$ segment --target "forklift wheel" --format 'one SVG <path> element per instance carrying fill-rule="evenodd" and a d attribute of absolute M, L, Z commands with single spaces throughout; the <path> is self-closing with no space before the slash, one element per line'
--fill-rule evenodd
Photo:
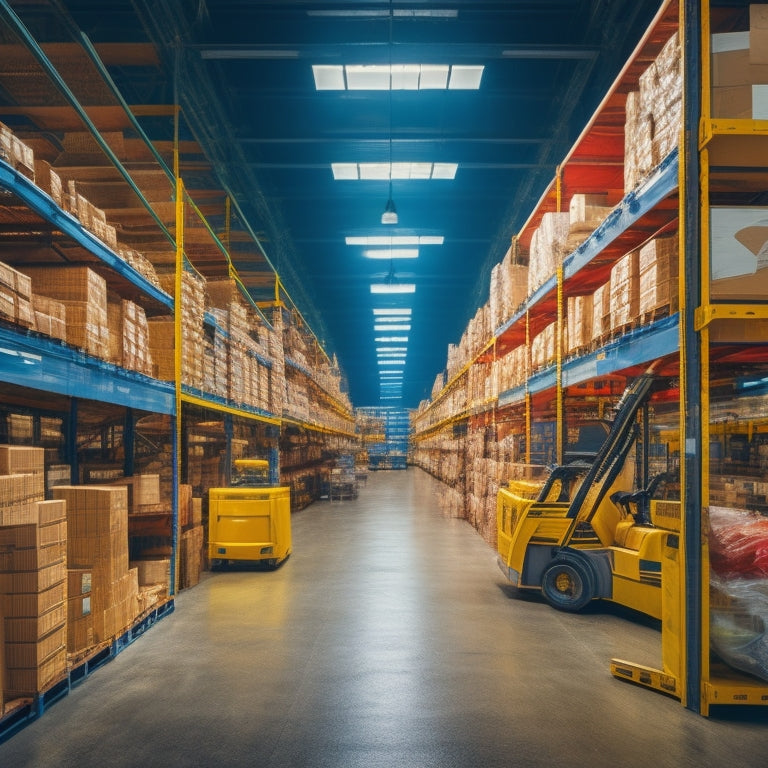
<path fill-rule="evenodd" d="M 591 570 L 587 564 L 576 558 L 558 558 L 547 568 L 543 575 L 541 587 L 545 598 L 550 605 L 556 609 L 569 612 L 577 612 L 586 606 L 593 598 L 595 593 L 594 580 Z"/>

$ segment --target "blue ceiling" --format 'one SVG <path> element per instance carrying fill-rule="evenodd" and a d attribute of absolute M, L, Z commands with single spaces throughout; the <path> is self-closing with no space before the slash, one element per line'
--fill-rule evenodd
<path fill-rule="evenodd" d="M 658 9 L 658 0 L 334 0 L 113 0 L 42 0 L 38 3 L 10 2 L 40 41 L 76 38 L 79 27 L 101 51 L 108 42 L 152 42 L 159 50 L 159 66 L 106 60 L 112 77 L 130 105 L 182 103 L 185 132 L 203 147 L 217 180 L 237 200 L 237 223 L 255 233 L 291 297 L 328 352 L 337 355 L 356 407 L 381 403 L 372 308 L 405 305 L 413 310 L 401 400 L 391 403 L 413 408 L 430 393 L 435 377 L 445 366 L 448 345 L 458 342 L 469 320 L 487 299 L 490 272 L 552 178 L 557 167 Z M 480 90 L 400 91 L 315 91 L 312 64 L 392 64 L 484 65 Z M 387 181 L 334 181 L 331 162 L 390 162 L 394 162 L 417 161 L 459 163 L 453 180 L 394 180 L 391 187 L 400 222 L 393 227 L 379 223 L 389 192 Z M 374 260 L 363 257 L 361 247 L 345 245 L 345 236 L 376 235 L 443 235 L 445 244 L 421 246 L 419 259 Z M 233 243 L 233 258 L 256 299 L 271 292 L 252 248 Z M 370 294 L 370 283 L 393 272 L 396 280 L 414 282 L 417 292 L 382 303 Z M 145 117 L 141 124 L 155 141 L 172 139 L 171 120 Z M 201 169 L 200 187 L 212 185 Z"/>

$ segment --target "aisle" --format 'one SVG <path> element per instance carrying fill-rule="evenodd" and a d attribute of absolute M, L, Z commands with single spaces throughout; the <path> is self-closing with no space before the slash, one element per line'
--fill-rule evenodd
<path fill-rule="evenodd" d="M 319 502 L 293 516 L 294 554 L 276 573 L 244 571 L 208 575 L 199 586 L 178 596 L 176 610 L 31 725 L 0 747 L 0 766 L 18 768 L 245 766 L 272 768 L 535 768 L 539 766 L 676 766 L 754 766 L 765 762 L 766 723 L 706 720 L 683 709 L 678 702 L 612 679 L 607 668 L 611 655 L 654 663 L 659 633 L 601 609 L 577 616 L 559 613 L 535 599 L 516 599 L 505 586 L 491 550 L 466 522 L 442 518 L 435 501 L 435 481 L 417 469 L 405 471 L 372 473 L 356 501 Z"/>

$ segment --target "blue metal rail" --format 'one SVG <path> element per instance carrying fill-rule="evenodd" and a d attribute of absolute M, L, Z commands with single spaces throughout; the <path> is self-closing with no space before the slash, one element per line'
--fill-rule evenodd
<path fill-rule="evenodd" d="M 637 365 L 641 365 L 679 350 L 679 314 L 674 314 L 649 325 L 639 327 L 627 333 L 596 351 L 564 361 L 562 368 L 562 378 L 563 386 L 575 385 Z M 556 369 L 554 365 L 533 374 L 529 379 L 527 392 L 533 394 L 556 387 Z M 526 391 L 525 385 L 521 385 L 499 394 L 498 406 L 502 407 L 524 402 Z"/>
<path fill-rule="evenodd" d="M 175 393 L 173 383 L 158 380 L 95 358 L 55 340 L 34 333 L 0 327 L 0 381 L 39 391 L 115 404 L 157 413 L 170 414 L 175 413 Z"/>

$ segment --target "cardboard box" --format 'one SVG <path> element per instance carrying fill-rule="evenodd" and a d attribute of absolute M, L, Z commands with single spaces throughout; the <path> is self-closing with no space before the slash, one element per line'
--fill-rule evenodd
<path fill-rule="evenodd" d="M 12 549 L 41 548 L 67 541 L 67 525 L 66 521 L 41 526 L 35 523 L 15 526 L 0 527 L 0 546 Z"/>
<path fill-rule="evenodd" d="M 47 546 L 22 549 L 10 548 L 0 548 L 0 572 L 30 571 L 42 568 L 64 561 L 66 557 L 66 541 Z"/>
<path fill-rule="evenodd" d="M 718 300 L 762 300 L 768 296 L 768 207 L 746 207 L 742 208 L 713 206 L 710 211 L 711 231 L 710 243 L 711 297 Z"/>
<path fill-rule="evenodd" d="M 8 699 L 27 697 L 33 697 L 37 693 L 45 690 L 64 676 L 67 668 L 66 645 L 63 645 L 35 667 L 27 668 L 8 668 L 7 673 L 6 694 Z"/>
<path fill-rule="evenodd" d="M 715 87 L 747 85 L 768 83 L 768 64 L 753 64 L 750 59 L 748 33 L 729 33 L 725 35 L 713 35 L 712 76 L 712 85 Z M 718 38 L 741 36 L 746 44 L 743 48 L 730 48 L 719 46 L 719 52 L 716 48 Z"/>
<path fill-rule="evenodd" d="M 62 581 L 50 588 L 40 592 L 5 594 L 0 594 L 0 604 L 5 617 L 36 617 L 45 613 L 66 600 L 66 582 Z"/>
<path fill-rule="evenodd" d="M 68 598 L 74 598 L 78 596 L 89 595 L 92 589 L 92 571 L 89 569 L 68 569 L 67 576 L 67 592 Z"/>
<path fill-rule="evenodd" d="M 6 595 L 14 596 L 21 593 L 28 593 L 43 592 L 56 585 L 66 580 L 66 562 L 61 562 L 32 571 L 21 571 L 0 573 L 0 592 Z"/>
<path fill-rule="evenodd" d="M 95 645 L 94 634 L 93 617 L 88 606 L 88 612 L 76 617 L 69 615 L 67 625 L 67 651 L 71 654 L 77 654 Z M 71 602 L 77 604 L 81 603 L 85 599 L 76 599 Z M 73 613 L 78 612 L 73 609 Z"/>
<path fill-rule="evenodd" d="M 12 642 L 7 636 L 6 641 L 6 664 L 9 671 L 15 669 L 27 669 L 39 666 L 48 658 L 62 648 L 66 647 L 66 626 L 62 624 L 38 640 L 30 642 Z"/>
<path fill-rule="evenodd" d="M 35 643 L 56 630 L 65 627 L 67 620 L 67 609 L 63 602 L 56 605 L 48 611 L 36 617 L 9 617 L 5 619 L 6 639 L 8 643 Z"/>
<path fill-rule="evenodd" d="M 750 55 L 750 62 L 754 64 L 768 64 L 768 5 L 762 4 L 752 4 L 750 7 L 749 49 Z"/>
<path fill-rule="evenodd" d="M 138 584 L 142 586 L 158 584 L 170 585 L 170 559 L 164 558 L 159 559 L 152 559 L 131 561 L 130 566 L 137 569 Z"/>
<path fill-rule="evenodd" d="M 0 445 L 0 475 L 12 475 L 17 474 L 44 473 L 44 448 L 24 446 Z"/>

